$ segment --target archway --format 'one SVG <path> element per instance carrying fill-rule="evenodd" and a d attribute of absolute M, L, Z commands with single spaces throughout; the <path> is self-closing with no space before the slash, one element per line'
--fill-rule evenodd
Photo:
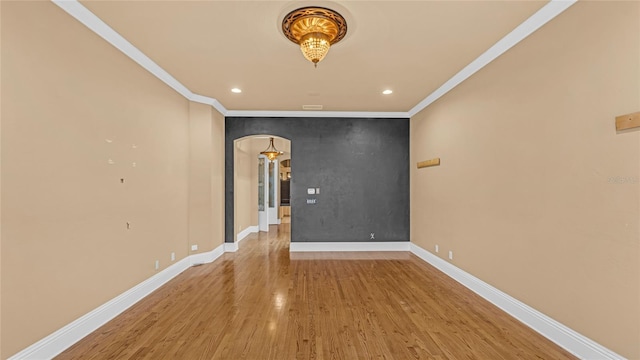
<path fill-rule="evenodd" d="M 283 215 L 281 208 L 280 169 L 280 159 L 287 159 L 290 163 L 291 155 L 291 142 L 287 139 L 276 136 L 260 134 L 241 137 L 233 141 L 233 211 L 234 225 L 232 237 L 233 241 L 239 241 L 251 233 L 261 231 L 269 231 L 269 226 L 279 224 Z M 269 161 L 266 157 L 260 154 L 268 145 L 272 136 L 277 149 L 283 151 L 283 154 L 273 161 Z"/>

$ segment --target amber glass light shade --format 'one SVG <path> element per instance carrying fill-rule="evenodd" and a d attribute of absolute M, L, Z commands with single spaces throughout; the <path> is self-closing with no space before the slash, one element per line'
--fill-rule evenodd
<path fill-rule="evenodd" d="M 264 155 L 271 161 L 275 160 L 278 156 L 283 154 L 283 152 L 276 149 L 274 145 L 274 139 L 272 136 L 270 139 L 270 143 L 268 147 L 268 148 L 261 152 L 259 153 L 263 155 Z"/>

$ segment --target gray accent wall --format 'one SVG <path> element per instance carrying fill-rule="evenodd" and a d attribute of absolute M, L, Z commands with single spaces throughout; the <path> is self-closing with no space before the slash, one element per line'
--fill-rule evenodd
<path fill-rule="evenodd" d="M 356 242 L 379 241 L 409 241 L 409 119 L 327 118 L 282 118 L 226 117 L 225 122 L 225 242 L 234 242 L 234 200 L 233 176 L 234 172 L 233 141 L 249 135 L 273 135 L 291 140 L 291 165 L 292 169 L 291 192 L 291 242 Z M 307 188 L 320 188 L 320 194 L 307 195 Z M 307 204 L 307 199 L 315 199 L 316 204 Z M 376 234 L 371 240 L 371 233 Z"/>

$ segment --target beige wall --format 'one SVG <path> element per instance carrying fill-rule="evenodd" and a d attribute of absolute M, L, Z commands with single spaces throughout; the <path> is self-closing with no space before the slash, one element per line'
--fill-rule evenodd
<path fill-rule="evenodd" d="M 225 139 L 224 116 L 211 108 L 212 116 L 211 137 L 213 153 L 211 157 L 212 166 L 211 167 L 211 203 L 212 207 L 211 216 L 211 221 L 213 230 L 211 248 L 212 249 L 224 243 L 225 229 L 225 183 L 225 144 L 224 146 Z"/>
<path fill-rule="evenodd" d="M 639 131 L 615 134 L 613 116 L 640 110 L 640 43 L 637 26 L 640 3 L 579 3 L 412 120 L 412 162 L 441 156 L 441 167 L 412 171 L 412 241 L 430 251 L 438 243 L 442 254 L 454 250 L 454 264 L 629 358 L 640 358 L 640 308 L 640 250 Z M 169 265 L 172 250 L 179 260 L 188 254 L 190 244 L 198 244 L 200 253 L 222 244 L 224 207 L 224 158 L 205 155 L 223 150 L 224 132 L 222 116 L 206 106 L 187 101 L 49 2 L 2 2 L 2 22 L 1 197 L 1 359 L 10 356 L 156 273 L 153 262 L 160 260 L 161 270 Z M 238 150 L 236 170 L 242 182 L 235 188 L 257 189 L 255 153 L 263 149 L 263 141 Z M 236 232 L 257 223 L 257 194 L 249 190 L 236 207 Z"/>
<path fill-rule="evenodd" d="M 194 253 L 211 251 L 224 242 L 224 117 L 208 105 L 190 102 L 189 107 L 189 128 L 190 132 L 189 143 L 189 252 Z M 191 245 L 198 245 L 198 251 L 190 251 Z"/>
<path fill-rule="evenodd" d="M 213 149 L 223 152 L 224 132 L 222 117 L 204 105 L 192 104 L 50 2 L 2 2 L 2 107 L 1 111 L 2 253 L 2 280 L 1 358 L 7 358 L 155 274 L 155 261 L 159 260 L 161 270 L 171 265 L 170 254 L 175 251 L 178 260 L 187 256 L 190 243 L 198 243 L 201 251 L 211 250 L 223 242 L 223 182 L 224 160 L 210 155 Z"/>
<path fill-rule="evenodd" d="M 2 319 L 2 260 L 2 233 L 1 229 L 2 219 L 2 207 L 0 206 L 0 360 L 2 357 Z M 1 149 L 2 149 L 1 141 L 2 137 L 1 132 L 2 125 L 1 118 L 2 113 L 1 108 L 2 99 L 0 94 L 0 170 L 2 167 L 2 153 Z M 1 175 L 0 178 L 0 204 L 2 203 L 2 186 Z M 0 51 L 0 80 L 2 77 L 2 63 L 1 61 L 2 57 Z M 2 6 L 0 6 L 0 23 L 1 26 L 2 13 Z M 0 46 L 0 50 L 2 48 L 1 43 L 2 35 L 1 37 L 2 31 L 0 29 Z M 1 88 L 0 91 L 1 94 Z"/>
<path fill-rule="evenodd" d="M 234 191 L 234 223 L 235 229 L 234 234 L 234 242 L 237 237 L 237 234 L 249 227 L 258 225 L 257 202 L 257 159 L 253 159 L 258 156 L 252 152 L 251 143 L 251 139 L 240 139 L 235 142 Z"/>
<path fill-rule="evenodd" d="M 436 244 L 440 246 L 439 256 L 446 259 L 448 250 L 454 251 L 453 264 L 628 358 L 640 359 L 640 190 L 640 131 L 616 134 L 613 117 L 640 110 L 640 2 L 579 2 L 561 15 L 432 105 L 411 119 L 411 240 L 432 253 Z M 441 157 L 442 166 L 417 170 L 415 162 Z"/>

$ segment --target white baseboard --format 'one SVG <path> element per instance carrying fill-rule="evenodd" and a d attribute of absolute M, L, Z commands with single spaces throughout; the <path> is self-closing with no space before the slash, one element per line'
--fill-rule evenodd
<path fill-rule="evenodd" d="M 414 244 L 410 244 L 411 252 L 433 266 L 520 321 L 566 350 L 581 359 L 594 360 L 620 360 L 625 358 L 538 311 L 503 292 L 477 278 L 435 255 Z"/>
<path fill-rule="evenodd" d="M 250 226 L 245 229 L 237 234 L 236 241 L 238 243 L 243 240 L 249 235 L 252 233 L 256 233 L 259 232 L 259 226 L 255 225 L 256 226 Z"/>
<path fill-rule="evenodd" d="M 224 253 L 224 245 L 220 245 L 210 252 L 192 255 L 181 260 L 163 270 L 111 300 L 79 318 L 16 354 L 8 358 L 8 360 L 20 360 L 51 359 L 123 312 L 179 274 L 193 265 L 212 262 Z"/>
<path fill-rule="evenodd" d="M 291 242 L 290 252 L 319 251 L 410 251 L 449 276 L 576 356 L 582 359 L 616 360 L 625 358 L 495 288 L 414 244 L 407 242 L 355 242 L 343 243 L 323 242 L 309 243 Z M 210 252 L 188 256 L 118 296 L 11 357 L 7 360 L 51 359 L 124 311 L 194 264 L 209 263 L 215 260 L 225 252 L 238 250 L 238 242 L 222 244 Z"/>
<path fill-rule="evenodd" d="M 394 241 L 392 242 L 290 242 L 290 252 L 333 252 L 372 251 L 410 251 L 410 241 Z"/>
<path fill-rule="evenodd" d="M 190 260 L 190 265 L 210 263 L 212 262 L 222 255 L 225 251 L 224 244 L 220 245 L 213 250 L 209 252 L 201 253 L 192 255 L 187 258 Z"/>
<path fill-rule="evenodd" d="M 234 252 L 238 251 L 238 242 L 230 243 L 225 242 L 223 245 L 224 245 L 224 252 Z"/>

